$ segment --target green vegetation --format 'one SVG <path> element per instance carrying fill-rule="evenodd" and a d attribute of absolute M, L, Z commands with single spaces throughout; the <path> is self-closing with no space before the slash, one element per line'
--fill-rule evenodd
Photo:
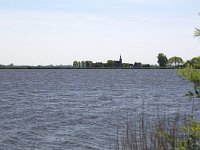
<path fill-rule="evenodd" d="M 190 81 L 194 84 L 194 92 L 189 91 L 190 94 L 186 94 L 190 96 L 195 96 L 199 98 L 200 98 L 200 72 L 199 72 L 193 67 L 188 65 L 187 67 L 181 70 L 179 70 L 179 75 L 183 76 L 184 77 Z"/>
<path fill-rule="evenodd" d="M 183 59 L 180 57 L 175 56 L 168 59 L 168 64 L 171 68 L 171 66 L 177 67 L 181 67 L 179 66 L 184 64 L 184 63 Z"/>
<path fill-rule="evenodd" d="M 114 65 L 114 61 L 112 60 L 107 60 L 106 66 L 109 67 L 115 66 Z"/>
<path fill-rule="evenodd" d="M 160 67 L 166 67 L 166 65 L 168 61 L 167 57 L 162 53 L 159 53 L 157 57 L 158 59 L 158 61 L 157 61 Z"/>
<path fill-rule="evenodd" d="M 197 69 L 200 69 L 200 55 L 199 57 L 195 57 L 190 60 L 187 60 L 184 65 L 187 66 L 191 66 Z"/>
<path fill-rule="evenodd" d="M 184 143 L 188 140 L 188 133 L 186 133 L 187 129 L 191 129 L 193 127 L 188 123 L 189 121 L 189 116 L 178 113 L 174 116 L 159 115 L 156 122 L 152 122 L 148 117 L 144 118 L 144 111 L 140 116 L 140 122 L 136 122 L 132 123 L 128 122 L 126 124 L 126 129 L 123 133 L 118 132 L 116 143 L 116 150 L 179 150 L 184 150 L 180 147 L 184 147 Z M 185 127 L 185 131 L 184 132 L 182 131 Z M 184 128 L 183 127 L 184 124 Z"/>
<path fill-rule="evenodd" d="M 199 145 L 200 139 L 200 126 L 199 122 L 194 121 L 193 117 L 191 117 L 191 119 L 189 123 L 189 126 L 184 126 L 183 124 L 182 128 L 182 132 L 185 134 L 188 134 L 188 137 L 186 139 L 182 140 L 179 141 L 179 145 L 178 146 L 179 150 L 199 150 L 200 148 L 200 143 Z"/>

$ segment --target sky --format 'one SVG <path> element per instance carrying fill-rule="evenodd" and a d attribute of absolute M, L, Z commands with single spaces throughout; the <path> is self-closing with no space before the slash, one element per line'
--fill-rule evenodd
<path fill-rule="evenodd" d="M 200 39 L 194 36 L 194 29 L 200 27 L 200 0 L 0 0 L 0 64 L 8 65 L 12 63 L 16 65 L 72 65 L 74 61 L 90 60 L 94 62 L 105 62 L 108 60 L 118 60 L 121 53 L 123 61 L 128 63 L 141 62 L 144 64 L 157 64 L 157 57 L 158 53 L 163 53 L 169 58 L 173 56 L 183 57 L 184 61 L 200 55 Z"/>

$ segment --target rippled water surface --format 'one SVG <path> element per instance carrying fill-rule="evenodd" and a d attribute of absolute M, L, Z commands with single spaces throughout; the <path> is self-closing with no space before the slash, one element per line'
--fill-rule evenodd
<path fill-rule="evenodd" d="M 123 128 L 124 123 L 129 115 L 130 118 L 136 118 L 140 111 L 144 102 L 144 112 L 153 118 L 157 113 L 158 109 L 166 112 L 172 114 L 178 110 L 183 112 L 191 108 L 190 103 L 184 95 L 188 90 L 192 89 L 192 84 L 185 80 L 178 77 L 175 70 L 0 70 L 0 149 L 50 149 L 87 149 L 111 149 L 113 142 L 116 137 L 117 129 Z"/>

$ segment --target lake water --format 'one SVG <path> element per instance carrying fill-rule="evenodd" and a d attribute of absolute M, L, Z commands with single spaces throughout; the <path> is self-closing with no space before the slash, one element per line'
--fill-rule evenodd
<path fill-rule="evenodd" d="M 153 119 L 156 116 L 158 109 L 172 115 L 177 111 L 182 112 L 186 112 L 191 109 L 191 104 L 184 95 L 189 90 L 193 88 L 192 84 L 187 80 L 178 77 L 175 70 L 111 70 L 106 70 L 0 70 L 0 149 L 4 150 L 11 149 L 18 149 L 22 150 L 35 149 L 59 150 L 78 149 L 82 150 L 86 149 L 111 149 L 113 142 L 116 137 L 117 129 L 123 129 L 128 116 L 136 119 L 141 112 L 143 107 L 146 115 Z"/>

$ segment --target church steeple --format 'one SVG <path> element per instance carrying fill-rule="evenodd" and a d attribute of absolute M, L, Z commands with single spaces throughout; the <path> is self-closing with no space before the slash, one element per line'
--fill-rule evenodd
<path fill-rule="evenodd" d="M 119 60 L 121 66 L 122 64 L 122 58 L 120 53 L 120 59 Z"/>

